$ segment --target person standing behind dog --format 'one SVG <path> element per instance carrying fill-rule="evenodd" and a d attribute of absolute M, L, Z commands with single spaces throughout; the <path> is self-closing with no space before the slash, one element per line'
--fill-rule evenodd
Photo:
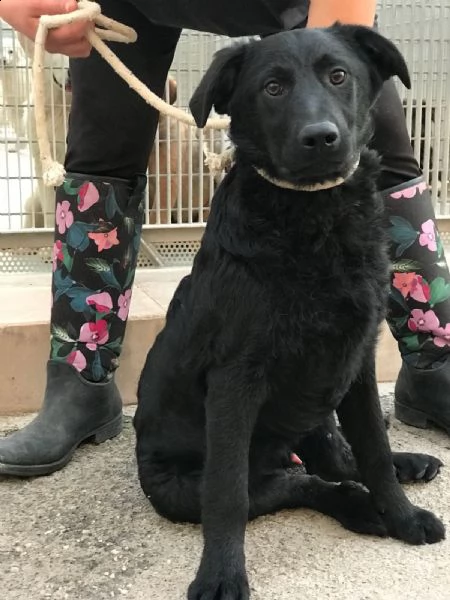
<path fill-rule="evenodd" d="M 61 52 L 72 57 L 70 65 L 73 93 L 65 165 L 68 177 L 56 193 L 56 219 L 53 265 L 50 360 L 47 365 L 47 384 L 43 407 L 37 418 L 24 429 L 0 441 L 0 475 L 36 476 L 50 473 L 68 464 L 76 447 L 84 440 L 103 441 L 120 433 L 122 426 L 121 398 L 112 377 L 119 362 L 130 303 L 142 224 L 146 166 L 158 124 L 158 114 L 120 79 L 96 52 L 92 52 L 85 36 L 91 24 L 77 23 L 51 31 L 46 47 L 49 52 Z M 402 104 L 392 82 L 387 82 L 377 103 L 373 147 L 382 156 L 382 171 L 379 183 L 391 218 L 392 256 L 404 266 L 393 274 L 388 321 L 404 360 L 396 386 L 396 415 L 411 425 L 426 426 L 430 420 L 450 430 L 450 300 L 442 295 L 430 305 L 430 287 L 450 280 L 450 275 L 443 257 L 429 192 L 414 156 L 406 127 Z M 118 56 L 152 91 L 162 95 L 182 27 L 232 36 L 265 35 L 299 27 L 325 27 L 336 21 L 372 26 L 375 20 L 376 0 L 246 0 L 202 0 L 159 2 L 152 0 L 99 0 L 104 14 L 137 30 L 137 43 L 113 45 Z M 33 40 L 40 15 L 70 12 L 77 7 L 75 0 L 0 0 L 0 17 Z M 410 232 L 419 232 L 406 248 L 397 224 L 407 222 Z M 404 271 L 407 265 L 415 265 L 416 270 Z"/>

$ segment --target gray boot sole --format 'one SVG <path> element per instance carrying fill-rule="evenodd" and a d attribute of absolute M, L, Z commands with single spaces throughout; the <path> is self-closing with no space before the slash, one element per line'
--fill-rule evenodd
<path fill-rule="evenodd" d="M 122 431 L 123 427 L 123 415 L 121 414 L 114 419 L 89 433 L 80 440 L 59 460 L 53 463 L 37 465 L 17 465 L 2 463 L 0 461 L 0 475 L 4 475 L 22 477 L 28 477 L 49 475 L 61 469 L 70 462 L 76 450 L 81 444 L 89 442 L 96 444 L 100 444 L 119 435 Z"/>
<path fill-rule="evenodd" d="M 450 429 L 447 425 L 435 418 L 433 418 L 424 412 L 415 408 L 412 408 L 397 401 L 395 403 L 395 414 L 396 418 L 406 424 L 417 428 L 426 429 L 435 426 L 446 431 L 450 436 Z"/>

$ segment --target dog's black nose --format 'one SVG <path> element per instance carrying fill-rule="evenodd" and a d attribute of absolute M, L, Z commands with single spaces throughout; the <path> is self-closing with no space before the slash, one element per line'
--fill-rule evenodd
<path fill-rule="evenodd" d="M 339 145 L 340 141 L 339 131 L 336 125 L 328 121 L 307 125 L 300 132 L 300 142 L 305 150 L 317 151 L 324 150 L 324 151 L 336 149 Z"/>

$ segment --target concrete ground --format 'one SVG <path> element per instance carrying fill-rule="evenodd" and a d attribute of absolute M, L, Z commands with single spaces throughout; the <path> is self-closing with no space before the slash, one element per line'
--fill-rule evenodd
<path fill-rule="evenodd" d="M 182 600 L 197 567 L 202 545 L 201 530 L 198 526 L 172 524 L 157 516 L 139 488 L 133 453 L 134 439 L 131 421 L 132 409 L 128 409 L 125 430 L 121 436 L 100 446 L 83 446 L 66 469 L 49 477 L 32 480 L 0 479 L 0 597 L 4 600 L 103 600 L 122 597 L 131 600 Z M 253 600 L 398 600 L 450 600 L 450 541 L 424 547 L 410 547 L 396 540 L 372 538 L 349 533 L 331 519 L 307 510 L 288 511 L 262 518 L 249 525 L 246 543 L 247 560 Z M 390 434 L 393 448 L 435 454 L 450 466 L 450 439 L 444 433 L 412 429 L 393 419 Z M 450 468 L 444 468 L 440 476 L 430 484 L 408 485 L 407 493 L 414 502 L 437 513 L 448 526 L 450 522 Z M 22 425 L 28 418 L 1 418 L 0 429 L 4 434 Z M 392 411 L 392 385 L 382 385 L 384 407 Z"/>

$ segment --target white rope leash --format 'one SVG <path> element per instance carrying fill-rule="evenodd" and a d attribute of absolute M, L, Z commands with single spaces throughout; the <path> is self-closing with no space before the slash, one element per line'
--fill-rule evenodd
<path fill-rule="evenodd" d="M 45 45 L 49 29 L 83 20 L 92 21 L 97 27 L 87 33 L 87 38 L 90 43 L 98 52 L 127 83 L 134 90 L 150 105 L 161 113 L 191 126 L 197 126 L 192 116 L 180 109 L 167 103 L 145 86 L 118 58 L 102 40 L 126 43 L 134 43 L 137 38 L 136 32 L 131 28 L 102 15 L 100 6 L 90 0 L 79 0 L 78 5 L 78 10 L 64 15 L 45 15 L 41 16 L 35 40 L 35 49 L 33 63 L 33 82 L 34 88 L 36 129 L 43 171 L 43 181 L 46 186 L 58 186 L 62 184 L 66 173 L 63 165 L 53 159 L 49 141 L 45 108 L 44 60 L 45 54 Z M 211 165 L 212 170 L 224 168 L 229 161 L 230 155 L 228 151 L 222 156 L 205 150 L 206 162 Z M 228 118 L 210 118 L 203 129 L 228 129 L 230 121 Z"/>

